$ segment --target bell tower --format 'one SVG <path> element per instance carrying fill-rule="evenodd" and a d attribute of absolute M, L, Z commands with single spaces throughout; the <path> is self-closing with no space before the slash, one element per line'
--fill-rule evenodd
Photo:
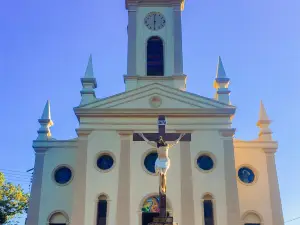
<path fill-rule="evenodd" d="M 127 68 L 127 73 L 124 77 L 126 91 L 134 89 L 152 83 L 161 83 L 165 85 L 183 90 L 186 89 L 186 76 L 183 72 L 182 34 L 181 21 L 181 13 L 184 7 L 184 0 L 144 0 L 140 1 L 132 0 L 126 0 L 126 8 L 128 11 L 128 45 Z"/>

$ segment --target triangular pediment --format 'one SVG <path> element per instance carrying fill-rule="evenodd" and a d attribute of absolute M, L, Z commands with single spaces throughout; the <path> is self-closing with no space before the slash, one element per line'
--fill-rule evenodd
<path fill-rule="evenodd" d="M 154 83 L 146 86 L 141 87 L 137 89 L 125 92 L 106 98 L 97 100 L 97 101 L 78 107 L 78 108 L 85 109 L 159 109 L 210 109 L 234 109 L 234 106 L 224 104 L 213 99 L 206 98 L 201 96 L 169 87 L 158 83 Z"/>

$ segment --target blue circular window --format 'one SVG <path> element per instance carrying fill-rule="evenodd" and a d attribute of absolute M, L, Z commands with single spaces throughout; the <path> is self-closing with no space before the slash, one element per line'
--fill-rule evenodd
<path fill-rule="evenodd" d="M 54 178 L 57 183 L 60 184 L 66 184 L 70 181 L 72 177 L 72 173 L 71 169 L 67 168 L 69 167 L 62 166 L 64 167 L 61 167 L 57 169 L 56 170 L 54 174 Z"/>
<path fill-rule="evenodd" d="M 109 155 L 108 154 L 104 154 L 100 156 L 97 160 L 97 165 L 99 169 L 103 170 L 107 170 L 111 169 L 114 163 L 114 159 Z"/>
<path fill-rule="evenodd" d="M 155 173 L 155 162 L 158 156 L 159 155 L 155 152 L 153 152 L 149 154 L 145 157 L 144 161 L 144 165 L 147 170 L 151 173 Z"/>
<path fill-rule="evenodd" d="M 199 156 L 197 160 L 197 164 L 199 168 L 205 171 L 211 170 L 214 166 L 214 162 L 213 162 L 212 158 L 207 155 L 203 155 Z"/>
<path fill-rule="evenodd" d="M 253 171 L 250 168 L 246 167 L 241 167 L 238 171 L 238 176 L 240 180 L 244 183 L 249 184 L 253 183 L 255 179 L 255 175 Z"/>

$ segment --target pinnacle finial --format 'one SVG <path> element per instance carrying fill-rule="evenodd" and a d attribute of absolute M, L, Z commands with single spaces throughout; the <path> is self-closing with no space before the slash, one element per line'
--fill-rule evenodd
<path fill-rule="evenodd" d="M 50 103 L 50 102 L 48 99 L 47 101 L 44 108 L 41 118 L 38 120 L 41 126 L 39 130 L 38 131 L 38 135 L 37 139 L 40 140 L 48 140 L 50 137 L 51 139 L 51 133 L 49 128 L 52 126 L 53 126 L 53 122 L 51 118 Z"/>
<path fill-rule="evenodd" d="M 268 141 L 272 140 L 272 132 L 269 127 L 272 121 L 269 118 L 266 112 L 263 102 L 261 100 L 260 104 L 259 119 L 257 123 L 257 125 L 260 129 L 259 134 L 259 139 L 264 141 Z"/>
<path fill-rule="evenodd" d="M 92 55 L 90 54 L 87 67 L 86 69 L 85 76 L 83 77 L 88 78 L 92 78 L 94 77 L 93 66 L 92 59 Z"/>
<path fill-rule="evenodd" d="M 46 119 L 51 120 L 51 115 L 50 106 L 50 102 L 48 99 L 47 101 L 44 108 L 41 118 L 42 119 Z"/>
<path fill-rule="evenodd" d="M 94 76 L 92 59 L 92 55 L 90 55 L 88 63 L 85 74 L 83 78 L 81 78 L 82 87 L 83 87 L 81 91 L 80 90 L 81 96 L 81 100 L 80 105 L 82 105 L 90 103 L 96 100 L 95 92 L 94 89 L 97 88 L 97 82 L 95 77 Z"/>
<path fill-rule="evenodd" d="M 215 99 L 223 103 L 227 104 L 231 104 L 229 99 L 230 91 L 228 88 L 230 79 L 228 78 L 227 78 L 223 64 L 220 56 L 219 55 L 217 69 L 216 73 L 216 77 L 214 81 L 214 88 L 217 90 L 215 95 Z"/>
<path fill-rule="evenodd" d="M 217 69 L 216 78 L 226 78 L 226 74 L 222 61 L 220 55 L 218 59 L 218 64 Z"/>
<path fill-rule="evenodd" d="M 259 117 L 259 121 L 267 121 L 271 122 L 269 119 L 267 114 L 263 103 L 261 99 L 260 104 L 260 108 Z"/>

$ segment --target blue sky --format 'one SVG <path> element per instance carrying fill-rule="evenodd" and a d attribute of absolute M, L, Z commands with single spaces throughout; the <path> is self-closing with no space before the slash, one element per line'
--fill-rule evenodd
<path fill-rule="evenodd" d="M 127 12 L 124 5 L 124 0 L 101 1 L 97 0 L 83 1 L 59 0 L 47 1 L 30 0 L 26 1 L 3 1 L 0 8 L 0 91 L 2 99 L 0 115 L 1 126 L 0 133 L 2 140 L 0 151 L 1 160 L 0 169 L 6 172 L 9 180 L 22 183 L 28 189 L 29 176 L 23 172 L 33 167 L 34 159 L 32 140 L 36 138 L 39 125 L 37 120 L 41 115 L 46 99 L 51 100 L 52 116 L 55 124 L 51 130 L 55 138 L 66 139 L 76 137 L 75 128 L 79 125 L 72 109 L 79 104 L 81 87 L 80 78 L 84 73 L 89 55 L 93 53 L 94 71 L 98 82 L 97 97 L 105 97 L 124 91 L 123 76 L 126 72 L 127 40 Z M 298 126 L 300 66 L 300 31 L 299 27 L 300 15 L 300 0 L 281 1 L 277 0 L 227 1 L 189 0 L 186 4 L 182 19 L 183 31 L 184 72 L 188 75 L 187 90 L 208 97 L 213 97 L 215 91 L 212 86 L 219 54 L 221 56 L 227 75 L 231 80 L 230 88 L 232 105 L 238 106 L 233 125 L 237 129 L 236 138 L 250 140 L 256 138 L 258 133 L 256 122 L 258 118 L 259 102 L 263 99 L 268 115 L 273 121 L 271 127 L 274 132 L 274 139 L 279 140 L 279 149 L 276 158 L 285 221 L 300 216 L 299 205 L 300 200 L 298 166 L 300 156 Z M 290 225 L 299 224 L 298 220 L 290 223 Z"/>

